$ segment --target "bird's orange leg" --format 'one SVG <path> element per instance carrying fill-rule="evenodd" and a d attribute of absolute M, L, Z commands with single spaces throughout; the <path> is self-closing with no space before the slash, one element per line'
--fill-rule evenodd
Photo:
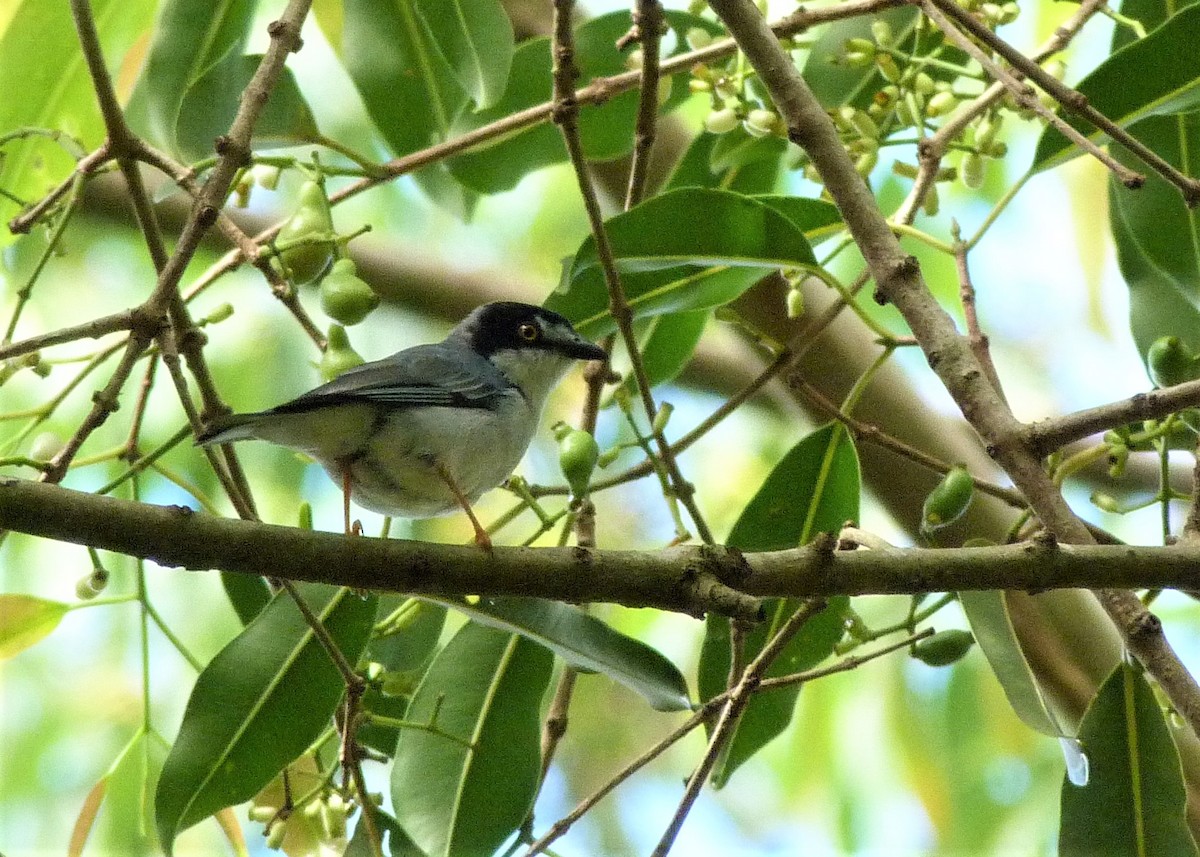
<path fill-rule="evenodd" d="M 362 535 L 362 525 L 358 520 L 351 522 L 351 470 L 349 464 L 343 464 L 341 468 L 343 495 L 344 529 L 346 535 L 358 536 Z"/>
<path fill-rule="evenodd" d="M 486 551 L 490 552 L 492 547 L 490 536 L 482 526 L 473 511 L 469 502 L 454 480 L 441 464 L 435 462 L 434 467 L 438 475 L 445 483 L 472 523 L 475 533 L 474 541 L 478 546 Z"/>

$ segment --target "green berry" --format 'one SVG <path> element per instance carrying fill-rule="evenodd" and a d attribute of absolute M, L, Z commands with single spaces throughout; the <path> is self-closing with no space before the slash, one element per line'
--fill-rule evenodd
<path fill-rule="evenodd" d="M 947 472 L 940 483 L 930 493 L 923 503 L 921 530 L 927 534 L 948 526 L 961 517 L 970 505 L 974 490 L 973 479 L 965 467 L 957 464 Z"/>
<path fill-rule="evenodd" d="M 586 496 L 591 477 L 599 458 L 599 448 L 593 436 L 589 432 L 571 428 L 558 436 L 560 467 L 574 497 Z"/>
<path fill-rule="evenodd" d="M 320 296 L 322 310 L 332 319 L 346 326 L 351 326 L 360 322 L 380 304 L 380 298 L 367 283 L 357 276 L 354 261 L 347 259 L 341 259 L 334 263 L 333 268 L 321 281 Z"/>
<path fill-rule="evenodd" d="M 893 42 L 894 36 L 891 25 L 886 20 L 880 19 L 875 19 L 871 25 L 871 31 L 875 41 L 879 46 L 884 47 L 888 46 Z"/>
<path fill-rule="evenodd" d="M 748 133 L 756 137 L 765 137 L 775 132 L 779 126 L 779 117 L 773 111 L 759 108 L 751 110 L 743 122 L 743 126 Z"/>
<path fill-rule="evenodd" d="M 330 207 L 321 182 L 310 180 L 304 183 L 300 190 L 298 207 L 279 232 L 275 242 L 287 248 L 279 252 L 285 275 L 298 284 L 308 283 L 316 279 L 328 266 L 334 250 L 333 233 L 334 229 Z"/>
<path fill-rule="evenodd" d="M 333 324 L 329 329 L 327 345 L 324 353 L 318 365 L 318 369 L 323 380 L 330 381 L 352 368 L 365 362 L 363 358 L 352 348 L 345 330 L 341 325 Z"/>
<path fill-rule="evenodd" d="M 976 190 L 983 186 L 985 175 L 985 162 L 982 156 L 975 152 L 968 152 L 963 156 L 960 166 L 960 175 L 963 183 L 968 189 Z"/>
<path fill-rule="evenodd" d="M 1180 338 L 1175 336 L 1163 336 L 1154 341 L 1148 350 L 1146 360 L 1151 380 L 1159 387 L 1171 387 L 1200 377 L 1200 360 Z"/>
<path fill-rule="evenodd" d="M 705 129 L 709 132 L 715 134 L 724 134 L 734 129 L 738 123 L 737 113 L 732 108 L 723 108 L 709 113 L 704 122 Z"/>
<path fill-rule="evenodd" d="M 917 642 L 912 649 L 912 656 L 930 666 L 948 666 L 963 658 L 974 644 L 974 638 L 968 630 L 953 629 L 939 632 Z"/>

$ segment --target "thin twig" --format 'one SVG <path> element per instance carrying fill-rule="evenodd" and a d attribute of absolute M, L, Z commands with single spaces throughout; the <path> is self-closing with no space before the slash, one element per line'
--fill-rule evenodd
<path fill-rule="evenodd" d="M 1078 131 L 1059 115 L 1041 103 L 1030 86 L 999 65 L 949 20 L 946 4 L 937 0 L 912 0 L 951 42 L 977 61 L 988 74 L 1007 88 L 1019 105 L 1035 112 L 1076 145 L 1097 159 L 1127 187 L 1136 188 L 1144 184 L 1145 177 L 1123 165 L 1111 155 Z M 1040 78 L 1052 79 L 1039 66 L 1011 48 L 1009 52 L 1021 56 L 1030 67 L 1037 69 Z M 992 43 L 1004 43 L 993 34 Z M 955 16 L 955 22 L 962 23 L 961 18 Z M 978 26 L 990 34 L 986 27 Z"/>
<path fill-rule="evenodd" d="M 825 607 L 824 599 L 809 599 L 795 611 L 743 672 L 736 686 L 731 690 L 711 735 L 705 755 L 689 780 L 682 798 L 666 830 L 652 853 L 652 857 L 666 857 L 695 801 L 720 757 L 724 747 L 752 695 L 761 683 L 763 675 L 783 649 L 808 621 Z"/>
<path fill-rule="evenodd" d="M 670 478 L 671 489 L 680 503 L 686 508 L 702 541 L 712 544 L 715 539 L 695 501 L 693 485 L 685 479 L 661 431 L 653 427 L 657 410 L 633 325 L 633 314 L 624 291 L 597 197 L 588 172 L 578 128 L 578 104 L 575 98 L 574 83 L 579 75 L 574 58 L 574 42 L 571 21 L 574 0 L 555 0 L 553 44 L 555 109 L 552 120 L 559 125 L 584 203 L 609 295 L 609 311 L 615 322 L 628 354 L 659 457 Z"/>
<path fill-rule="evenodd" d="M 625 204 L 626 211 L 631 208 L 644 198 L 655 136 L 659 97 L 661 35 L 663 26 L 663 11 L 659 0 L 636 0 L 632 15 L 634 32 L 642 50 L 642 61 L 639 104 L 630 172 Z"/>
<path fill-rule="evenodd" d="M 998 397 L 1007 405 L 1006 397 L 990 352 L 989 340 L 980 327 L 977 313 L 975 288 L 971 277 L 968 259 L 969 246 L 961 241 L 958 224 L 954 223 L 952 227 L 953 247 L 956 266 L 960 284 L 959 295 L 967 330 L 967 336 L 976 358 L 989 378 Z"/>
<path fill-rule="evenodd" d="M 1077 115 L 1129 150 L 1132 154 L 1180 190 L 1185 202 L 1189 208 L 1200 202 L 1200 181 L 1184 174 L 1111 119 L 1092 106 L 1084 96 L 1047 73 L 1037 64 L 991 31 L 980 21 L 950 0 L 918 0 L 927 13 L 929 6 L 936 6 L 972 36 L 993 50 L 1062 105 L 1066 112 Z M 1094 155 L 1095 145 L 1084 146 L 1071 134 L 1059 127 L 1063 134 Z"/>

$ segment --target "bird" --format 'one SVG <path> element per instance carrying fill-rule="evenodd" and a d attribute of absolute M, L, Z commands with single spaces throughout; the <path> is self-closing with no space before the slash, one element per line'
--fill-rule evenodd
<path fill-rule="evenodd" d="M 198 446 L 209 446 L 256 438 L 299 451 L 315 459 L 343 490 L 346 530 L 350 533 L 350 501 L 385 515 L 424 519 L 464 510 L 474 527 L 476 544 L 490 550 L 490 539 L 471 508 L 481 495 L 505 482 L 522 459 L 536 431 L 547 397 L 575 361 L 606 360 L 605 350 L 581 336 L 564 316 L 545 308 L 503 300 L 479 306 L 454 327 L 442 342 L 413 346 L 385 358 L 360 365 L 298 397 L 262 412 L 226 414 L 208 422 L 195 439 Z"/>

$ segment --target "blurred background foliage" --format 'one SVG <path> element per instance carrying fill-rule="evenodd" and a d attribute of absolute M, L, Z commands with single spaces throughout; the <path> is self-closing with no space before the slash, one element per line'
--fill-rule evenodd
<path fill-rule="evenodd" d="M 978 651 L 950 668 L 933 668 L 900 654 L 806 686 L 792 727 L 736 773 L 725 789 L 706 791 L 675 846 L 680 854 L 1047 854 L 1054 851 L 1064 762 L 1055 741 L 1030 731 L 1016 717 Z M 972 255 L 982 317 L 1015 412 L 1027 420 L 1129 395 L 1149 387 L 1127 324 L 1128 300 L 1107 235 L 1104 172 L 1082 158 L 1032 179 Z M 363 275 L 384 298 L 384 306 L 351 332 L 354 347 L 368 360 L 439 336 L 471 307 L 494 298 L 544 301 L 589 231 L 571 171 L 561 162 L 533 172 L 507 191 L 474 198 L 465 219 L 460 205 L 432 198 L 412 175 L 382 185 L 335 208 L 339 232 L 371 226 L 351 247 Z M 71 611 L 48 639 L 0 665 L 0 843 L 7 856 L 60 853 L 89 790 L 110 769 L 142 721 L 142 670 L 136 602 Z M 114 185 L 106 178 L 92 185 L 22 320 L 18 337 L 83 321 L 142 301 L 154 273 Z M 208 327 L 213 374 L 234 409 L 259 409 L 313 387 L 319 353 L 252 269 L 225 276 L 192 304 L 197 319 L 230 302 L 233 316 Z M 682 469 L 699 488 L 698 501 L 720 541 L 776 461 L 824 418 L 777 382 L 680 457 Z M 538 819 L 556 818 L 676 723 L 678 716 L 656 713 L 606 678 L 584 676 L 572 708 L 572 724 L 536 810 Z M 586 817 L 554 850 L 563 855 L 646 853 L 654 844 L 703 745 L 693 734 Z M 325 35 L 338 27 L 339 3 L 321 0 L 290 67 L 324 135 L 377 161 L 391 155 L 337 55 Z M 875 380 L 860 413 L 946 460 L 981 460 L 916 349 L 905 349 Z M 712 320 L 692 364 L 658 395 L 675 406 L 671 430 L 690 428 L 765 364 L 766 356 L 735 324 Z M 265 521 L 294 524 L 301 498 L 313 504 L 318 529 L 340 529 L 340 495 L 317 468 L 287 450 L 254 444 L 242 454 Z M 155 605 L 197 660 L 205 663 L 240 628 L 215 575 L 154 571 L 146 577 Z M 862 526 L 900 544 L 914 544 L 921 500 L 938 477 L 864 446 Z M 0 589 L 75 603 L 75 584 L 92 566 L 83 548 L 11 535 L 0 548 Z M 982 189 L 944 186 L 940 214 L 919 219 L 920 228 L 947 241 L 952 218 L 971 235 L 1029 163 L 1041 126 L 1028 121 L 1005 128 L 1008 156 L 990 162 Z M 669 543 L 674 531 L 656 486 L 646 479 L 596 496 L 601 546 L 651 548 Z M 156 4 L 96 1 L 121 97 L 128 97 L 147 49 Z M 679 616 L 601 606 L 603 619 L 653 645 L 694 676 L 703 623 Z M 803 376 L 836 402 L 872 356 L 860 324 L 830 332 L 805 363 Z M 19 372 L 0 388 L 3 439 L 26 425 L 11 415 L 35 407 L 98 347 L 85 339 L 54 352 L 49 378 Z M 172 735 L 196 671 L 153 631 L 149 673 L 153 722 Z M 170 450 L 161 466 L 178 479 L 146 478 L 140 500 L 195 505 L 195 496 L 219 497 L 219 486 L 187 443 Z M 135 798 L 106 802 L 86 854 L 155 853 Z M 1071 495 L 1080 514 L 1132 542 L 1156 541 L 1158 511 L 1117 516 L 1092 508 L 1086 498 L 1106 477 L 1088 471 Z M 658 178 L 710 112 L 708 97 L 675 92 L 684 101 L 659 145 Z M 1027 3 L 1005 37 L 1022 48 L 1041 43 L 1075 7 L 1068 4 Z M 293 205 L 300 177 L 288 173 L 274 193 L 256 187 L 239 219 L 258 227 L 284 219 Z M 0 278 L 8 301 L 37 263 L 46 237 L 36 232 L 15 243 L 6 235 Z M 21 452 L 42 432 L 67 438 L 86 412 L 101 373 L 79 385 L 50 417 L 21 442 Z M 783 337 L 805 322 L 782 319 L 782 289 L 768 282 L 746 293 L 737 308 Z M 907 243 L 943 304 L 956 313 L 958 282 L 951 258 L 911 239 Z M 1067 51 L 1067 81 L 1077 81 L 1106 54 L 1113 24 L 1097 19 Z M 143 431 L 148 443 L 164 439 L 185 424 L 172 389 L 157 385 Z M 54 123 L 94 146 L 102 134 L 87 86 L 76 103 L 63 104 Z M 2 90 L 35 107 L 48 89 L 87 79 L 77 62 Z M 1198 656 L 1195 611 L 1168 595 L 1159 604 L 1188 663 Z M 915 158 L 901 147 L 882 158 L 871 180 L 885 211 L 893 210 L 909 189 L 889 163 Z M 392 534 L 446 542 L 467 538 L 466 521 L 455 518 L 397 523 Z M 558 482 L 553 440 L 543 429 L 520 471 L 534 484 Z M 61 17 L 61 40 L 33 46 L 18 68 L 41 69 L 31 52 L 78 55 L 66 5 L 41 1 L 44 13 Z M 225 853 L 231 847 L 209 821 L 181 835 L 176 854 Z M 854 607 L 873 626 L 904 619 L 908 598 L 861 598 Z M 1008 521 L 983 501 L 945 541 L 967 534 L 999 535 Z M 110 599 L 131 595 L 136 581 L 132 560 L 106 555 Z M 576 417 L 583 383 L 575 376 L 553 398 L 545 423 Z M 125 469 L 111 460 L 73 471 L 66 484 L 93 490 Z M 514 1 L 509 13 L 525 36 L 549 22 L 543 6 Z M 282 2 L 257 3 L 248 52 L 257 53 Z M 629 438 L 622 420 L 609 408 L 597 429 L 602 449 Z M 113 419 L 89 443 L 94 452 L 123 444 L 127 426 Z M 906 332 L 895 310 L 863 300 L 866 313 L 899 336 Z M 513 498 L 496 490 L 478 505 L 485 523 L 509 509 Z M 197 253 L 184 287 L 225 252 L 216 240 Z M 168 185 L 159 191 L 164 222 L 179 222 L 182 200 Z M 854 279 L 862 261 L 847 252 L 831 268 L 844 282 Z M 779 189 L 812 196 L 815 187 L 798 173 L 785 173 Z M 32 1 L 0 5 L 0 37 Z M 314 287 L 301 289 L 300 302 L 325 326 Z M 621 164 L 600 166 L 601 185 L 618 188 Z M 937 628 L 966 625 L 954 606 L 936 616 Z M 527 512 L 503 539 L 516 541 L 535 524 Z M 808 294 L 811 315 L 830 297 L 817 285 Z M 580 11 L 587 18 L 619 7 L 594 1 Z M 378 519 L 364 515 L 366 532 L 378 532 Z M 1138 477 L 1153 491 L 1151 464 Z M 252 853 L 263 849 L 256 832 L 249 836 Z"/>

